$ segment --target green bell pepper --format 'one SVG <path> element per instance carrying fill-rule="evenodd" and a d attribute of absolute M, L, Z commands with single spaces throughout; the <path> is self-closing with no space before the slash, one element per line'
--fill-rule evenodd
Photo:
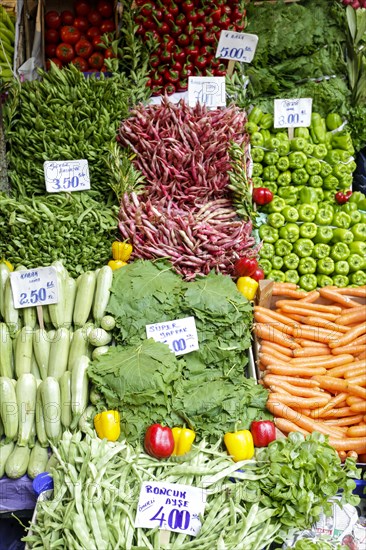
<path fill-rule="evenodd" d="M 311 222 L 306 222 L 300 225 L 300 236 L 303 238 L 313 239 L 316 236 L 317 232 L 317 227 L 315 223 Z"/>
<path fill-rule="evenodd" d="M 310 239 L 303 238 L 299 238 L 294 244 L 293 252 L 296 254 L 301 258 L 304 258 L 310 256 L 311 256 L 312 252 L 313 252 L 314 244 Z"/>
<path fill-rule="evenodd" d="M 259 231 L 259 235 L 260 239 L 271 244 L 275 243 L 278 240 L 279 236 L 278 230 L 266 224 L 264 224 L 260 226 Z"/>
<path fill-rule="evenodd" d="M 329 275 L 333 273 L 335 268 L 335 263 L 334 261 L 331 257 L 327 256 L 329 257 L 322 258 L 317 261 L 317 271 L 320 275 L 321 274 Z"/>
<path fill-rule="evenodd" d="M 312 256 L 316 259 L 322 259 L 328 256 L 329 256 L 331 247 L 327 244 L 323 243 L 318 243 L 314 245 L 314 248 L 312 252 Z"/>
<path fill-rule="evenodd" d="M 268 275 L 268 279 L 277 282 L 285 282 L 285 276 L 284 272 L 277 270 L 272 270 Z"/>
<path fill-rule="evenodd" d="M 354 236 L 352 232 L 350 231 L 351 230 L 338 228 L 333 230 L 333 234 L 332 243 L 341 242 L 342 242 L 348 245 L 354 240 Z"/>
<path fill-rule="evenodd" d="M 268 206 L 268 211 L 271 213 L 280 212 L 284 209 L 286 205 L 285 200 L 277 196 L 275 196 Z"/>
<path fill-rule="evenodd" d="M 270 190 L 273 194 L 274 195 L 276 195 L 278 189 L 277 184 L 273 181 L 265 181 L 264 179 L 263 183 L 263 187 L 264 187 Z"/>
<path fill-rule="evenodd" d="M 360 210 L 350 211 L 349 215 L 351 219 L 351 226 L 353 226 L 359 223 L 363 223 L 361 222 L 362 218 L 362 215 L 360 211 L 358 211 Z"/>
<path fill-rule="evenodd" d="M 339 182 L 338 183 L 338 179 L 335 176 L 331 175 L 329 175 L 324 178 L 323 179 L 323 188 L 327 190 L 336 190 Z"/>
<path fill-rule="evenodd" d="M 348 245 L 351 252 L 351 253 L 355 253 L 360 255 L 362 257 L 366 257 L 366 243 L 362 241 L 353 241 Z"/>
<path fill-rule="evenodd" d="M 298 220 L 299 216 L 298 211 L 295 207 L 291 206 L 286 206 L 281 212 L 284 217 L 286 222 L 295 222 Z"/>
<path fill-rule="evenodd" d="M 269 166 L 265 166 L 263 170 L 263 175 L 261 176 L 265 179 L 263 180 L 274 181 L 274 183 L 277 179 L 279 175 L 279 172 L 275 165 L 271 165 Z"/>
<path fill-rule="evenodd" d="M 362 216 L 361 219 L 361 223 L 366 223 L 366 213 L 362 213 L 361 216 Z"/>
<path fill-rule="evenodd" d="M 251 145 L 256 146 L 264 146 L 264 137 L 262 133 L 258 131 L 255 132 L 250 135 L 250 141 Z"/>
<path fill-rule="evenodd" d="M 315 259 L 309 256 L 310 257 L 301 258 L 299 264 L 298 268 L 298 272 L 302 275 L 308 274 L 311 273 L 315 273 L 315 272 L 317 268 L 317 263 Z"/>
<path fill-rule="evenodd" d="M 329 205 L 323 204 L 318 210 L 315 217 L 315 223 L 318 225 L 329 225 L 332 223 L 333 217 L 333 208 Z"/>
<path fill-rule="evenodd" d="M 273 244 L 266 242 L 264 242 L 260 250 L 260 257 L 262 261 L 262 258 L 270 260 L 275 254 L 275 249 Z"/>
<path fill-rule="evenodd" d="M 337 226 L 335 227 L 346 229 L 350 227 L 351 223 L 351 219 L 350 215 L 345 212 L 340 211 L 342 212 L 336 212 L 333 217 L 332 221 L 332 225 Z"/>
<path fill-rule="evenodd" d="M 296 284 L 299 282 L 300 277 L 297 271 L 295 270 L 290 270 L 292 269 L 285 271 L 285 282 Z"/>
<path fill-rule="evenodd" d="M 273 126 L 274 118 L 272 114 L 268 113 L 262 115 L 259 122 L 260 122 L 260 127 L 263 129 L 269 129 Z"/>
<path fill-rule="evenodd" d="M 341 261 L 343 260 L 335 262 L 334 271 L 336 275 L 348 275 L 349 271 L 349 266 L 348 261 L 345 260 Z"/>
<path fill-rule="evenodd" d="M 317 227 L 317 231 L 316 235 L 313 239 L 315 243 L 328 243 L 332 240 L 333 236 L 333 230 L 331 227 L 327 226 L 320 226 L 322 227 Z"/>
<path fill-rule="evenodd" d="M 290 168 L 295 169 L 299 169 L 304 167 L 307 161 L 307 157 L 304 152 L 298 151 L 296 151 L 289 154 L 289 164 Z"/>
<path fill-rule="evenodd" d="M 272 136 L 271 137 L 271 132 L 267 129 L 261 129 L 260 132 L 262 134 L 264 142 L 264 144 L 269 140 L 270 140 Z"/>
<path fill-rule="evenodd" d="M 303 151 L 305 147 L 307 142 L 306 139 L 305 139 L 301 137 L 296 137 L 290 141 L 290 149 L 293 151 Z"/>
<path fill-rule="evenodd" d="M 357 223 L 351 227 L 351 230 L 353 234 L 356 241 L 366 241 L 366 223 Z"/>
<path fill-rule="evenodd" d="M 349 284 L 349 279 L 347 276 L 338 274 L 332 277 L 333 285 L 338 287 L 341 288 L 347 287 Z"/>
<path fill-rule="evenodd" d="M 363 269 L 362 268 L 364 264 L 364 259 L 360 255 L 353 253 L 351 253 L 347 259 L 349 266 L 350 273 L 351 272 L 357 271 L 361 269 Z"/>
<path fill-rule="evenodd" d="M 317 207 L 314 202 L 313 204 L 302 204 L 298 207 L 299 219 L 300 221 L 307 222 L 312 222 L 316 217 L 317 211 Z"/>
<path fill-rule="evenodd" d="M 309 181 L 310 186 L 314 188 L 319 188 L 323 187 L 323 178 L 319 175 L 312 175 L 314 176 L 310 176 Z"/>
<path fill-rule="evenodd" d="M 261 163 L 263 161 L 265 153 L 263 148 L 259 147 L 253 147 L 251 150 L 251 154 L 253 162 L 257 163 Z"/>
<path fill-rule="evenodd" d="M 306 140 L 309 140 L 310 136 L 310 133 L 308 128 L 306 127 L 298 127 L 294 129 L 294 137 L 297 138 L 302 138 Z"/>
<path fill-rule="evenodd" d="M 289 154 L 290 150 L 290 144 L 289 140 L 285 141 L 284 140 L 280 140 L 280 144 L 277 148 L 277 151 L 281 158 Z"/>
<path fill-rule="evenodd" d="M 351 274 L 350 279 L 352 284 L 354 284 L 358 286 L 362 286 L 366 285 L 366 275 L 365 271 L 359 270 Z"/>
<path fill-rule="evenodd" d="M 328 163 L 324 161 L 321 162 L 321 167 L 320 176 L 324 178 L 331 174 L 332 174 L 332 166 Z"/>
<path fill-rule="evenodd" d="M 275 151 L 268 151 L 270 152 L 266 152 L 264 156 L 264 163 L 268 166 L 276 165 L 279 160 L 279 154 Z"/>
<path fill-rule="evenodd" d="M 335 261 L 346 260 L 350 255 L 350 251 L 348 247 L 345 243 L 339 242 L 335 244 L 331 247 L 330 257 Z"/>
<path fill-rule="evenodd" d="M 322 189 L 318 188 L 315 189 L 315 190 L 318 196 L 318 203 L 323 201 L 324 199 L 324 193 Z"/>
<path fill-rule="evenodd" d="M 276 228 L 277 229 L 285 225 L 285 220 L 284 216 L 280 213 L 279 212 L 275 212 L 268 215 L 267 219 L 267 223 L 272 227 Z"/>
<path fill-rule="evenodd" d="M 356 203 L 358 208 L 359 209 L 363 211 L 366 211 L 366 198 L 360 200 Z M 353 205 L 353 202 L 352 203 Z"/>
<path fill-rule="evenodd" d="M 304 168 L 298 168 L 300 169 L 295 169 L 292 173 L 292 181 L 294 185 L 305 185 L 309 179 L 309 175 Z"/>
<path fill-rule="evenodd" d="M 320 143 L 324 143 L 326 138 L 326 134 L 327 130 L 325 121 L 319 113 L 313 112 L 311 116 L 310 134 L 313 142 L 317 144 Z"/>
<path fill-rule="evenodd" d="M 338 185 L 341 190 L 347 190 L 351 187 L 353 182 L 353 178 L 352 174 L 345 173 L 339 180 L 338 178 Z"/>
<path fill-rule="evenodd" d="M 276 136 L 281 142 L 285 142 L 289 143 L 289 139 L 288 134 L 285 130 L 277 128 L 272 130 L 273 131 L 276 133 Z"/>
<path fill-rule="evenodd" d="M 309 175 L 315 175 L 320 174 L 321 170 L 321 163 L 319 159 L 313 158 L 309 158 L 311 159 L 308 159 L 305 165 L 306 171 L 307 171 Z"/>
<path fill-rule="evenodd" d="M 296 270 L 299 264 L 300 259 L 299 258 L 295 253 L 292 252 L 284 256 L 284 266 L 289 270 Z"/>
<path fill-rule="evenodd" d="M 297 195 L 298 189 L 292 186 L 288 187 L 280 187 L 278 190 L 278 196 L 284 199 L 287 206 L 288 205 L 292 205 L 290 206 L 296 205 L 297 201 Z M 277 181 L 278 182 L 281 176 L 280 175 Z"/>
<path fill-rule="evenodd" d="M 284 172 L 288 170 L 289 166 L 289 160 L 287 156 L 280 156 L 276 164 L 277 169 L 282 172 Z"/>
<path fill-rule="evenodd" d="M 256 107 L 253 107 L 248 116 L 248 121 L 257 124 L 259 124 L 264 114 L 262 110 L 258 107 L 254 106 Z"/>
<path fill-rule="evenodd" d="M 317 283 L 320 288 L 322 288 L 326 286 L 329 286 L 333 284 L 333 279 L 326 275 L 317 275 Z"/>
<path fill-rule="evenodd" d="M 345 164 L 340 163 L 336 165 L 334 165 L 332 171 L 332 175 L 336 177 L 338 180 L 342 179 L 342 177 L 348 173 L 347 169 Z"/>
<path fill-rule="evenodd" d="M 318 200 L 317 192 L 313 189 L 304 186 L 300 189 L 299 194 L 299 200 L 301 204 L 309 204 L 314 203 L 316 204 Z"/>
<path fill-rule="evenodd" d="M 362 201 L 366 200 L 366 197 L 362 192 L 356 191 L 354 192 L 353 192 L 348 201 L 350 203 L 356 203 L 357 205 Z M 365 205 L 366 207 L 366 204 Z M 366 211 L 366 208 L 365 209 Z"/>
<path fill-rule="evenodd" d="M 263 179 L 259 177 L 252 177 L 252 182 L 254 187 L 264 187 L 263 183 Z"/>
<path fill-rule="evenodd" d="M 263 167 L 262 164 L 255 162 L 253 162 L 252 170 L 252 174 L 254 177 L 258 177 L 262 175 L 263 171 Z"/>
<path fill-rule="evenodd" d="M 314 145 L 312 143 L 308 142 L 307 142 L 304 148 L 304 152 L 308 157 L 313 155 L 314 149 Z"/>
<path fill-rule="evenodd" d="M 271 136 L 269 137 L 271 138 L 265 139 L 264 144 L 264 146 L 268 149 L 273 150 L 277 150 L 279 147 L 281 143 L 281 141 L 275 137 Z M 262 130 L 262 132 L 265 131 L 267 130 Z"/>
<path fill-rule="evenodd" d="M 325 156 L 325 161 L 331 165 L 332 165 L 332 171 L 334 166 L 340 163 L 341 161 L 340 155 L 338 151 L 336 150 L 330 150 L 332 151 L 328 151 L 326 157 Z"/>
<path fill-rule="evenodd" d="M 314 144 L 313 155 L 314 157 L 318 159 L 323 160 L 326 156 L 328 152 L 328 150 L 324 143 L 319 144 L 315 145 Z"/>
<path fill-rule="evenodd" d="M 259 129 L 258 125 L 253 122 L 247 122 L 245 125 L 245 131 L 249 134 L 253 134 L 259 131 Z"/>
<path fill-rule="evenodd" d="M 304 290 L 309 292 L 310 291 L 314 290 L 317 286 L 317 277 L 313 274 L 305 274 L 307 275 L 302 275 L 299 280 L 299 286 Z"/>
<path fill-rule="evenodd" d="M 333 149 L 341 149 L 353 153 L 354 149 L 351 136 L 349 132 L 341 131 L 343 132 L 338 132 L 334 134 L 333 133 L 332 144 Z"/>
<path fill-rule="evenodd" d="M 277 184 L 280 186 L 287 186 L 291 184 L 292 179 L 292 175 L 290 171 L 286 171 L 281 173 L 280 173 L 278 178 L 277 179 Z"/>
<path fill-rule="evenodd" d="M 274 256 L 271 261 L 272 265 L 272 268 L 275 270 L 281 270 L 282 267 L 284 263 L 283 258 L 280 256 Z"/>
<path fill-rule="evenodd" d="M 292 250 L 293 246 L 292 243 L 291 243 L 284 239 L 280 238 L 276 241 L 275 246 L 275 254 L 279 256 L 284 257 L 290 254 Z"/>
<path fill-rule="evenodd" d="M 272 265 L 270 261 L 267 259 L 260 259 L 259 265 L 263 270 L 266 278 L 267 278 L 272 269 Z"/>
<path fill-rule="evenodd" d="M 341 126 L 343 122 L 341 116 L 337 113 L 329 113 L 326 117 L 325 122 L 326 120 L 326 125 L 328 130 L 335 130 L 337 129 Z"/>
<path fill-rule="evenodd" d="M 341 210 L 346 212 L 349 213 L 353 211 L 357 211 L 358 209 L 357 203 L 351 202 L 347 201 L 349 202 L 347 202 L 341 206 Z"/>
<path fill-rule="evenodd" d="M 335 195 L 334 191 L 324 191 L 323 194 L 323 201 L 324 201 L 332 205 L 336 204 L 335 203 L 335 200 L 334 195 Z"/>
<path fill-rule="evenodd" d="M 280 238 L 281 238 L 291 243 L 293 243 L 298 240 L 299 236 L 299 228 L 297 224 L 293 223 L 287 223 L 285 226 L 280 228 L 279 233 Z"/>

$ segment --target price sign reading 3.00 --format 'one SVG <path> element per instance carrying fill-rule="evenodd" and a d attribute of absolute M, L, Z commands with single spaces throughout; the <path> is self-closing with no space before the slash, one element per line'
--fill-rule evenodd
<path fill-rule="evenodd" d="M 46 186 L 47 191 L 51 193 L 90 190 L 90 180 L 87 160 L 82 159 L 83 160 L 57 161 L 48 161 L 44 162 L 44 170 Z"/>
<path fill-rule="evenodd" d="M 55 267 L 49 267 L 45 267 L 26 270 L 15 271 L 10 274 L 10 280 L 14 304 L 14 308 L 21 308 L 58 303 L 57 273 Z"/>
<path fill-rule="evenodd" d="M 312 98 L 296 98 L 292 99 L 278 99 L 274 100 L 274 128 L 286 128 L 309 127 L 311 123 L 312 105 Z"/>

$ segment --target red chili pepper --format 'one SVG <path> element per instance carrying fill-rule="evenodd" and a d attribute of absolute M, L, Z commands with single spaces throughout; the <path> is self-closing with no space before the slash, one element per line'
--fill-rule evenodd
<path fill-rule="evenodd" d="M 178 71 L 167 69 L 164 73 L 164 78 L 169 82 L 174 84 L 178 82 L 180 78 L 180 75 Z"/>
<path fill-rule="evenodd" d="M 174 61 L 174 63 L 172 63 L 170 67 L 173 71 L 177 71 L 180 74 L 182 70 L 183 66 L 179 61 Z"/>
<path fill-rule="evenodd" d="M 178 92 L 182 92 L 187 90 L 188 88 L 188 80 L 186 79 L 181 79 L 178 83 L 176 89 Z"/>
<path fill-rule="evenodd" d="M 208 56 L 212 55 L 214 50 L 213 49 L 212 47 L 208 45 L 205 45 L 200 48 L 200 55 Z"/>
<path fill-rule="evenodd" d="M 214 10 L 210 12 L 210 16 L 212 19 L 214 23 L 218 23 L 218 22 L 220 19 L 222 14 L 220 5 L 219 7 L 218 5 Z"/>
<path fill-rule="evenodd" d="M 181 5 L 181 10 L 187 14 L 194 10 L 195 6 L 193 1 L 191 0 L 184 0 L 184 1 Z"/>
<path fill-rule="evenodd" d="M 342 205 L 348 202 L 349 198 L 349 197 L 345 196 L 347 195 L 341 191 L 340 191 L 335 194 L 335 199 L 338 204 Z"/>
<path fill-rule="evenodd" d="M 172 53 L 175 43 L 174 39 L 168 34 L 164 34 L 161 39 L 161 45 L 165 47 L 163 49 Z"/>
<path fill-rule="evenodd" d="M 276 430 L 275 426 L 273 422 L 268 420 L 264 420 L 260 421 L 252 421 L 250 429 L 253 437 L 254 447 L 266 447 L 270 443 L 276 439 Z"/>
<path fill-rule="evenodd" d="M 207 60 L 205 56 L 201 55 L 195 58 L 195 62 L 194 63 L 197 69 L 202 70 L 207 67 Z"/>
<path fill-rule="evenodd" d="M 151 16 L 153 13 L 155 9 L 155 6 L 149 3 L 145 3 L 141 9 L 141 13 L 145 16 Z"/>
<path fill-rule="evenodd" d="M 267 188 L 259 187 L 253 189 L 252 196 L 254 202 L 259 205 L 265 205 L 269 203 L 273 200 L 273 193 Z"/>
<path fill-rule="evenodd" d="M 155 72 L 155 73 L 151 75 L 152 83 L 153 87 L 160 86 L 162 86 L 164 82 L 162 75 L 158 74 L 160 73 Z"/>
<path fill-rule="evenodd" d="M 238 277 L 247 276 L 251 277 L 251 276 L 255 271 L 258 267 L 258 263 L 256 259 L 254 258 L 250 258 L 242 257 L 237 260 L 234 265 L 234 274 Z"/>
<path fill-rule="evenodd" d="M 177 23 L 175 24 L 182 28 L 187 24 L 187 20 L 185 15 L 182 13 L 180 13 L 176 18 L 175 22 Z"/>
<path fill-rule="evenodd" d="M 206 31 L 203 35 L 202 39 L 204 44 L 209 45 L 215 44 L 216 38 L 213 32 L 209 31 Z"/>
<path fill-rule="evenodd" d="M 159 66 L 160 64 L 160 57 L 156 54 L 154 54 L 150 56 L 149 60 L 151 67 L 155 68 Z"/>
<path fill-rule="evenodd" d="M 171 52 L 166 50 L 163 50 L 160 55 L 160 59 L 163 63 L 167 63 L 171 60 L 172 56 Z"/>
<path fill-rule="evenodd" d="M 172 94 L 176 92 L 176 87 L 171 83 L 167 84 L 166 84 L 163 89 L 164 89 L 164 93 L 168 94 L 168 95 Z"/>
<path fill-rule="evenodd" d="M 226 29 L 230 26 L 231 22 L 230 18 L 227 14 L 223 14 L 225 15 L 222 15 L 217 25 L 221 28 L 219 29 Z"/>
<path fill-rule="evenodd" d="M 220 64 L 216 69 L 215 67 L 214 72 L 213 70 L 215 76 L 225 76 L 226 74 L 226 67 L 221 62 Z"/>
<path fill-rule="evenodd" d="M 185 51 L 187 55 L 191 56 L 191 60 L 199 55 L 199 47 L 192 44 L 191 44 L 185 48 Z"/>
<path fill-rule="evenodd" d="M 149 455 L 159 459 L 168 458 L 173 453 L 174 447 L 174 441 L 173 434 L 171 428 L 163 426 L 159 424 L 152 424 L 146 431 L 144 439 L 144 446 L 146 451 Z"/>
<path fill-rule="evenodd" d="M 203 21 L 204 24 L 206 29 L 209 30 L 214 26 L 214 22 L 213 18 L 209 15 L 210 16 L 205 16 L 204 20 Z"/>
<path fill-rule="evenodd" d="M 190 40 L 189 36 L 183 33 L 178 36 L 177 41 L 179 45 L 185 47 L 183 46 L 188 46 L 189 42 L 190 44 Z"/>
<path fill-rule="evenodd" d="M 178 47 L 180 46 L 175 45 L 172 50 L 172 55 L 173 59 L 177 62 L 184 63 L 185 59 L 186 59 L 186 55 L 185 51 L 181 48 Z"/>
<path fill-rule="evenodd" d="M 263 280 L 265 278 L 265 274 L 263 269 L 259 266 L 258 266 L 256 270 L 252 273 L 251 278 L 257 281 Z"/>

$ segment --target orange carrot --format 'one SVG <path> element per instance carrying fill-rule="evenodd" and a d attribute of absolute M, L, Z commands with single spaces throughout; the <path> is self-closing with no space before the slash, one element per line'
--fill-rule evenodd
<path fill-rule="evenodd" d="M 354 341 L 357 338 L 361 336 L 366 333 L 366 323 L 357 326 L 353 328 L 339 338 L 338 341 L 333 341 L 328 344 L 332 348 L 336 348 L 347 345 Z"/>
<path fill-rule="evenodd" d="M 325 418 L 324 423 L 338 426 L 346 426 L 359 424 L 360 420 L 360 417 L 362 420 L 362 415 L 352 415 L 354 416 L 350 416 L 343 418 L 330 419 L 326 419 Z"/>
<path fill-rule="evenodd" d="M 283 315 L 273 310 L 259 306 L 255 306 L 254 309 L 254 317 L 256 321 L 257 319 L 258 314 L 262 314 L 271 317 L 272 321 L 277 321 L 291 327 L 296 325 L 299 324 L 287 317 L 289 316 Z"/>
<path fill-rule="evenodd" d="M 289 357 L 293 357 L 293 351 L 288 348 L 283 347 L 277 344 L 266 341 L 265 340 L 261 346 L 261 350 L 264 346 L 269 350 L 274 350 Z"/>
<path fill-rule="evenodd" d="M 337 396 L 332 397 L 325 406 L 318 410 L 313 412 L 310 417 L 317 418 L 323 416 L 323 414 L 335 407 L 337 406 L 345 400 L 348 394 L 344 392 L 340 392 Z"/>
<path fill-rule="evenodd" d="M 359 306 L 360 305 L 356 302 L 334 290 L 329 289 L 326 287 L 322 287 L 324 288 L 319 289 L 320 295 L 324 298 L 328 299 L 333 302 L 341 304 L 343 307 L 350 308 Z"/>
<path fill-rule="evenodd" d="M 313 303 L 314 302 L 318 299 L 320 295 L 318 291 L 314 290 L 309 292 L 308 292 L 307 296 L 303 298 L 301 298 L 301 302 Z"/>
<path fill-rule="evenodd" d="M 345 326 L 354 324 L 358 324 L 366 321 L 366 306 L 361 306 L 360 308 L 356 307 L 351 309 L 346 313 L 345 313 L 335 320 L 337 323 Z"/>
<path fill-rule="evenodd" d="M 274 386 L 270 386 L 269 388 L 272 393 L 280 394 L 286 396 L 291 397 L 291 394 L 281 387 L 276 385 L 277 386 L 272 385 Z"/>
<path fill-rule="evenodd" d="M 259 353 L 259 357 L 261 358 L 263 354 L 267 357 L 271 357 L 273 358 L 272 362 L 274 361 L 287 364 L 290 358 L 289 357 L 278 352 L 272 349 L 269 349 L 265 346 L 261 346 L 260 352 Z"/>
<path fill-rule="evenodd" d="M 334 357 L 324 356 L 319 356 L 316 360 L 312 357 L 306 358 L 296 358 L 290 359 L 290 364 L 297 366 L 311 366 L 315 364 L 317 366 L 323 366 L 327 368 L 332 368 L 346 364 L 350 364 L 353 360 L 353 356 L 349 354 L 345 354 Z"/>
<path fill-rule="evenodd" d="M 274 421 L 277 428 L 283 432 L 287 434 L 291 432 L 299 432 L 306 436 L 310 434 L 310 431 L 307 431 L 301 428 L 291 421 L 284 418 L 275 418 Z"/>
<path fill-rule="evenodd" d="M 305 339 L 300 339 L 296 339 L 296 341 L 304 348 L 310 348 L 308 347 L 314 348 L 316 347 L 320 349 L 324 349 L 329 350 L 327 343 L 318 342 L 311 340 Z"/>
<path fill-rule="evenodd" d="M 275 296 L 282 296 L 290 298 L 297 300 L 301 299 L 301 298 L 306 296 L 307 294 L 306 292 L 290 289 L 283 288 L 282 290 L 277 290 L 272 291 L 272 295 Z"/>
<path fill-rule="evenodd" d="M 358 403 L 363 401 L 364 400 L 360 397 L 351 395 L 348 395 L 346 399 L 347 405 L 351 406 L 353 404 Z"/>
<path fill-rule="evenodd" d="M 366 452 L 366 438 L 352 438 L 338 439 L 331 437 L 329 439 L 329 444 L 333 447 L 338 451 L 351 450 L 356 451 L 359 455 Z"/>
<path fill-rule="evenodd" d="M 262 339 L 267 340 L 271 342 L 277 343 L 286 347 L 293 349 L 300 347 L 290 336 L 280 331 L 275 328 L 262 323 L 255 323 L 255 330 L 256 336 Z"/>
<path fill-rule="evenodd" d="M 366 359 L 366 349 L 356 357 L 357 360 L 361 360 Z"/>
<path fill-rule="evenodd" d="M 272 290 L 272 294 L 274 290 L 275 291 L 286 289 L 294 290 L 298 290 L 300 288 L 295 283 L 283 282 L 278 282 L 274 281 L 273 283 Z"/>
<path fill-rule="evenodd" d="M 345 373 L 345 378 L 351 378 L 359 376 L 363 374 L 366 378 L 366 366 L 364 361 L 360 361 L 353 363 L 354 367 L 348 369 Z M 359 366 L 358 362 L 359 363 L 361 364 Z"/>
<path fill-rule="evenodd" d="M 366 298 L 366 286 L 354 287 L 341 287 L 341 288 L 332 286 L 334 287 L 326 287 L 328 288 L 338 293 L 338 294 L 351 296 L 356 297 Z"/>
<path fill-rule="evenodd" d="M 322 415 L 322 419 L 333 418 L 343 418 L 348 416 L 352 416 L 355 414 L 351 409 L 350 407 L 346 406 L 344 407 L 340 407 L 332 409 L 331 409 Z"/>
<path fill-rule="evenodd" d="M 310 388 L 318 388 L 320 384 L 316 380 L 291 376 L 271 374 L 267 373 L 264 378 L 268 379 L 269 383 L 287 382 L 293 385 Z"/>
<path fill-rule="evenodd" d="M 274 365 L 272 364 L 287 366 L 288 362 L 284 361 L 283 362 L 275 357 L 274 355 L 262 354 L 261 352 L 260 356 L 260 360 L 262 364 L 266 367 L 269 365 Z"/>
<path fill-rule="evenodd" d="M 283 315 L 286 315 L 287 318 L 292 320 L 295 324 L 292 326 L 297 326 L 302 323 L 302 319 L 304 318 L 300 315 L 292 313 L 287 312 L 283 312 L 283 310 L 275 310 L 279 313 Z"/>
<path fill-rule="evenodd" d="M 299 316 L 299 322 L 308 325 L 312 325 L 318 327 L 324 328 L 330 330 L 335 330 L 333 331 L 344 333 L 351 329 L 347 327 L 337 324 L 325 319 L 319 318 L 316 316 L 311 315 L 309 316 L 302 316 L 304 317 Z"/>
<path fill-rule="evenodd" d="M 287 382 L 276 381 L 274 382 L 268 381 L 268 376 L 270 377 L 272 375 L 267 375 L 264 379 L 264 384 L 272 390 L 270 391 L 276 392 L 277 390 L 273 388 L 282 388 L 287 391 L 290 395 L 302 397 L 314 397 L 314 398 L 318 396 L 322 397 L 327 394 L 319 390 L 315 390 L 314 388 L 306 388 L 298 386 L 294 386 Z"/>
<path fill-rule="evenodd" d="M 346 392 L 353 395 L 366 399 L 366 389 L 360 386 L 351 383 L 351 379 L 343 380 L 339 378 L 334 378 L 330 376 L 320 376 L 316 375 L 314 378 L 320 382 L 320 387 L 329 391 L 334 392 Z"/>
<path fill-rule="evenodd" d="M 327 356 L 331 355 L 331 351 L 327 348 L 309 347 L 306 348 L 293 350 L 293 356 L 296 358 L 310 357 Z"/>
<path fill-rule="evenodd" d="M 350 406 L 351 410 L 355 413 L 362 413 L 366 412 L 366 401 L 364 400 L 358 403 L 355 403 Z"/>
<path fill-rule="evenodd" d="M 346 379 L 352 384 L 354 384 L 362 387 L 366 387 L 366 377 L 363 375 L 359 375 L 361 376 L 358 376 Z"/>
<path fill-rule="evenodd" d="M 359 425 L 357 426 L 352 426 L 347 429 L 347 437 L 362 437 L 366 438 L 366 425 Z"/>
<path fill-rule="evenodd" d="M 298 327 L 294 327 L 293 336 L 296 338 L 304 338 L 325 343 L 329 343 L 334 342 L 334 347 L 337 347 L 337 342 L 339 342 L 339 338 L 338 334 L 332 331 L 328 331 L 324 329 L 316 327 L 303 325 Z"/>
<path fill-rule="evenodd" d="M 357 356 L 362 353 L 365 349 L 365 344 L 361 344 L 363 345 L 353 345 L 345 346 L 337 348 L 332 348 L 332 354 L 336 356 L 339 354 L 349 353 L 355 356 Z"/>
<path fill-rule="evenodd" d="M 316 313 L 321 312 L 335 314 L 342 314 L 342 308 L 338 306 L 325 305 L 317 304 L 302 302 L 296 302 L 295 304 L 290 300 L 279 300 L 276 304 L 276 308 L 280 308 L 283 309 L 288 306 L 292 306 L 296 307 L 300 314 L 302 310 L 311 310 Z M 321 290 L 318 291 L 321 292 Z"/>
<path fill-rule="evenodd" d="M 256 311 L 255 316 L 255 320 L 256 322 L 265 324 L 287 334 L 288 334 L 292 335 L 294 327 L 288 325 L 275 320 L 270 316 Z"/>
<path fill-rule="evenodd" d="M 290 376 L 299 376 L 312 377 L 318 375 L 323 375 L 326 373 L 326 369 L 323 367 L 298 367 L 287 365 L 277 365 L 273 364 L 267 366 L 267 371 L 272 374 L 276 374 Z"/>
<path fill-rule="evenodd" d="M 282 393 L 270 393 L 270 400 L 278 400 L 284 404 L 297 409 L 307 408 L 310 409 L 316 409 L 325 405 L 329 401 L 330 397 L 324 394 L 324 397 L 320 396 L 306 398 L 304 397 L 294 396 L 290 394 L 286 395 Z"/>
<path fill-rule="evenodd" d="M 282 306 L 280 310 L 277 309 L 276 311 L 281 311 L 283 315 L 291 315 L 292 318 L 294 315 L 301 316 L 314 316 L 315 311 L 303 308 L 300 309 L 298 306 L 299 302 L 296 302 L 296 304 Z M 316 312 L 317 317 L 324 319 L 324 320 L 333 321 L 337 318 L 337 314 L 325 312 Z M 298 322 L 300 318 L 296 317 L 296 321 Z M 311 305 L 316 305 L 314 304 L 308 304 Z"/>

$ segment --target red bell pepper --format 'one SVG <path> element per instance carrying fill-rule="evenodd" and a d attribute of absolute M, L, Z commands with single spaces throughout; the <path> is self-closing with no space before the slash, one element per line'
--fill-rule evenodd
<path fill-rule="evenodd" d="M 269 420 L 263 420 L 259 421 L 253 421 L 251 424 L 250 430 L 252 434 L 255 447 L 264 447 L 268 446 L 268 444 L 276 439 L 276 430 L 275 426 L 273 422 Z"/>
<path fill-rule="evenodd" d="M 149 455 L 159 459 L 166 458 L 170 457 L 173 452 L 174 448 L 174 440 L 172 431 L 170 427 L 164 427 L 160 424 L 152 424 L 146 431 L 144 441 L 144 446 L 146 451 Z"/>
<path fill-rule="evenodd" d="M 259 205 L 265 205 L 269 203 L 273 200 L 273 194 L 270 190 L 266 188 L 259 187 L 253 189 L 252 196 L 254 202 Z"/>
<path fill-rule="evenodd" d="M 258 263 L 256 259 L 252 258 L 243 257 L 238 259 L 235 263 L 234 267 L 234 271 L 235 275 L 239 277 L 246 276 L 251 277 L 252 275 L 258 267 Z"/>
<path fill-rule="evenodd" d="M 257 281 L 263 280 L 265 278 L 265 274 L 263 269 L 261 268 L 263 267 L 258 266 L 255 271 L 251 274 L 251 278 Z"/>

